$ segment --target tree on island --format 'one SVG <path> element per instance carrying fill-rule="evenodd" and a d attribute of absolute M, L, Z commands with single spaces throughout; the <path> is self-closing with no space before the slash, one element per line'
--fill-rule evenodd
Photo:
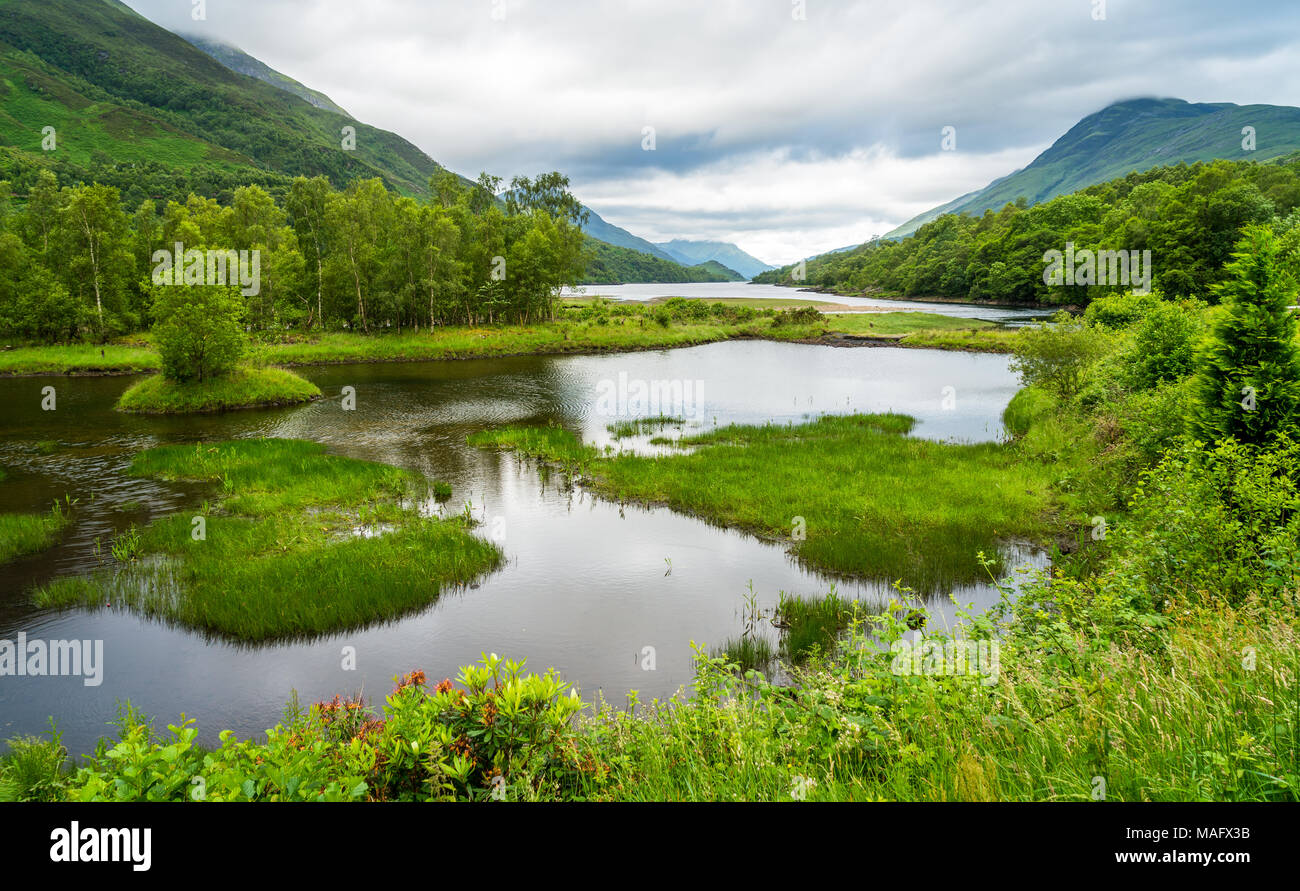
<path fill-rule="evenodd" d="M 153 287 L 154 342 L 160 353 L 164 377 L 178 382 L 209 381 L 230 372 L 244 352 L 247 338 L 242 328 L 244 302 L 237 287 L 217 285 L 158 285 Z"/>
<path fill-rule="evenodd" d="M 1229 438 L 1252 445 L 1265 445 L 1287 430 L 1293 431 L 1300 416 L 1300 350 L 1296 345 L 1297 322 L 1290 308 L 1297 292 L 1295 249 L 1284 248 L 1284 242 L 1267 226 L 1251 226 L 1246 229 L 1225 269 L 1227 280 L 1215 290 L 1224 306 L 1200 359 L 1200 368 L 1196 381 L 1197 404 L 1190 424 L 1194 436 L 1206 444 Z"/>

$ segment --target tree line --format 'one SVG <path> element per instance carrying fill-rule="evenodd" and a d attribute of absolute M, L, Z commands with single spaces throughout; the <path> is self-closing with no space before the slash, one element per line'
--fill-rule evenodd
<path fill-rule="evenodd" d="M 1300 157 L 1275 162 L 1221 161 L 1160 167 L 1103 183 L 1031 207 L 1023 200 L 977 216 L 949 213 L 920 227 L 912 236 L 898 240 L 876 240 L 851 251 L 826 255 L 807 261 L 800 280 L 795 265 L 761 274 L 754 281 L 820 287 L 845 292 L 874 292 L 911 298 L 932 297 L 1012 303 L 1083 304 L 1097 297 L 1126 290 L 1124 283 L 1050 284 L 1044 278 L 1046 253 L 1067 250 L 1151 252 L 1154 288 L 1168 298 L 1202 297 L 1212 299 L 1238 238 L 1246 227 L 1284 218 L 1300 207 Z"/>
<path fill-rule="evenodd" d="M 42 342 L 99 341 L 145 329 L 151 324 L 161 255 L 182 251 L 257 252 L 259 280 L 256 292 L 245 295 L 241 315 L 250 330 L 337 330 L 416 329 L 459 324 L 530 323 L 554 318 L 559 290 L 580 280 L 587 258 L 582 230 L 585 214 L 560 173 L 515 178 L 503 193 L 501 178 L 484 174 L 473 184 L 445 170 L 433 174 L 425 201 L 393 194 L 379 179 L 362 179 L 336 190 L 325 176 L 293 178 L 279 200 L 257 183 L 236 188 L 229 204 L 191 193 L 185 202 L 144 200 L 128 212 L 116 187 L 97 183 L 61 187 L 52 171 L 40 170 L 23 196 L 13 194 L 8 181 L 0 181 L 0 335 Z"/>

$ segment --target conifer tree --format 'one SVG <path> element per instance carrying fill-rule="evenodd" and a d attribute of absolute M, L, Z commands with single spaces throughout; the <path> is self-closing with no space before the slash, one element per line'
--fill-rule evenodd
<path fill-rule="evenodd" d="M 1217 290 L 1224 308 L 1201 355 L 1196 387 L 1197 402 L 1192 420 L 1192 433 L 1205 444 L 1228 438 L 1251 444 L 1267 444 L 1279 434 L 1295 427 L 1300 403 L 1300 351 L 1296 343 L 1297 324 L 1291 308 L 1296 292 L 1296 255 L 1284 253 L 1277 235 L 1267 226 L 1247 226 L 1226 269 L 1227 279 Z"/>

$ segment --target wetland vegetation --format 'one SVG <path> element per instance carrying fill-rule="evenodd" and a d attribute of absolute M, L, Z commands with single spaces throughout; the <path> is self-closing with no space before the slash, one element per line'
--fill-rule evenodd
<path fill-rule="evenodd" d="M 429 604 L 450 587 L 466 585 L 497 566 L 503 555 L 494 545 L 472 534 L 468 517 L 428 517 L 421 512 L 437 495 L 413 474 L 389 466 L 328 455 L 320 444 L 288 440 L 246 440 L 153 448 L 138 455 L 128 472 L 138 476 L 214 483 L 212 499 L 197 515 L 175 514 L 127 531 L 112 544 L 113 563 L 89 576 L 65 576 L 35 591 L 35 603 L 47 607 L 123 608 L 237 640 L 263 640 L 324 633 L 392 618 Z"/>

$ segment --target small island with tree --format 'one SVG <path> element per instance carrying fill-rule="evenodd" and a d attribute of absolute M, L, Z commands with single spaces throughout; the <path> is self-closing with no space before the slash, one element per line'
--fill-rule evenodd
<path fill-rule="evenodd" d="M 152 414 L 190 413 L 297 404 L 319 398 L 321 392 L 314 384 L 285 369 L 253 366 L 239 362 L 246 355 L 247 337 L 242 328 L 243 302 L 237 288 L 224 285 L 164 285 L 153 287 L 153 341 L 161 357 L 162 373 L 145 378 L 124 391 L 116 406 L 119 411 Z"/>

